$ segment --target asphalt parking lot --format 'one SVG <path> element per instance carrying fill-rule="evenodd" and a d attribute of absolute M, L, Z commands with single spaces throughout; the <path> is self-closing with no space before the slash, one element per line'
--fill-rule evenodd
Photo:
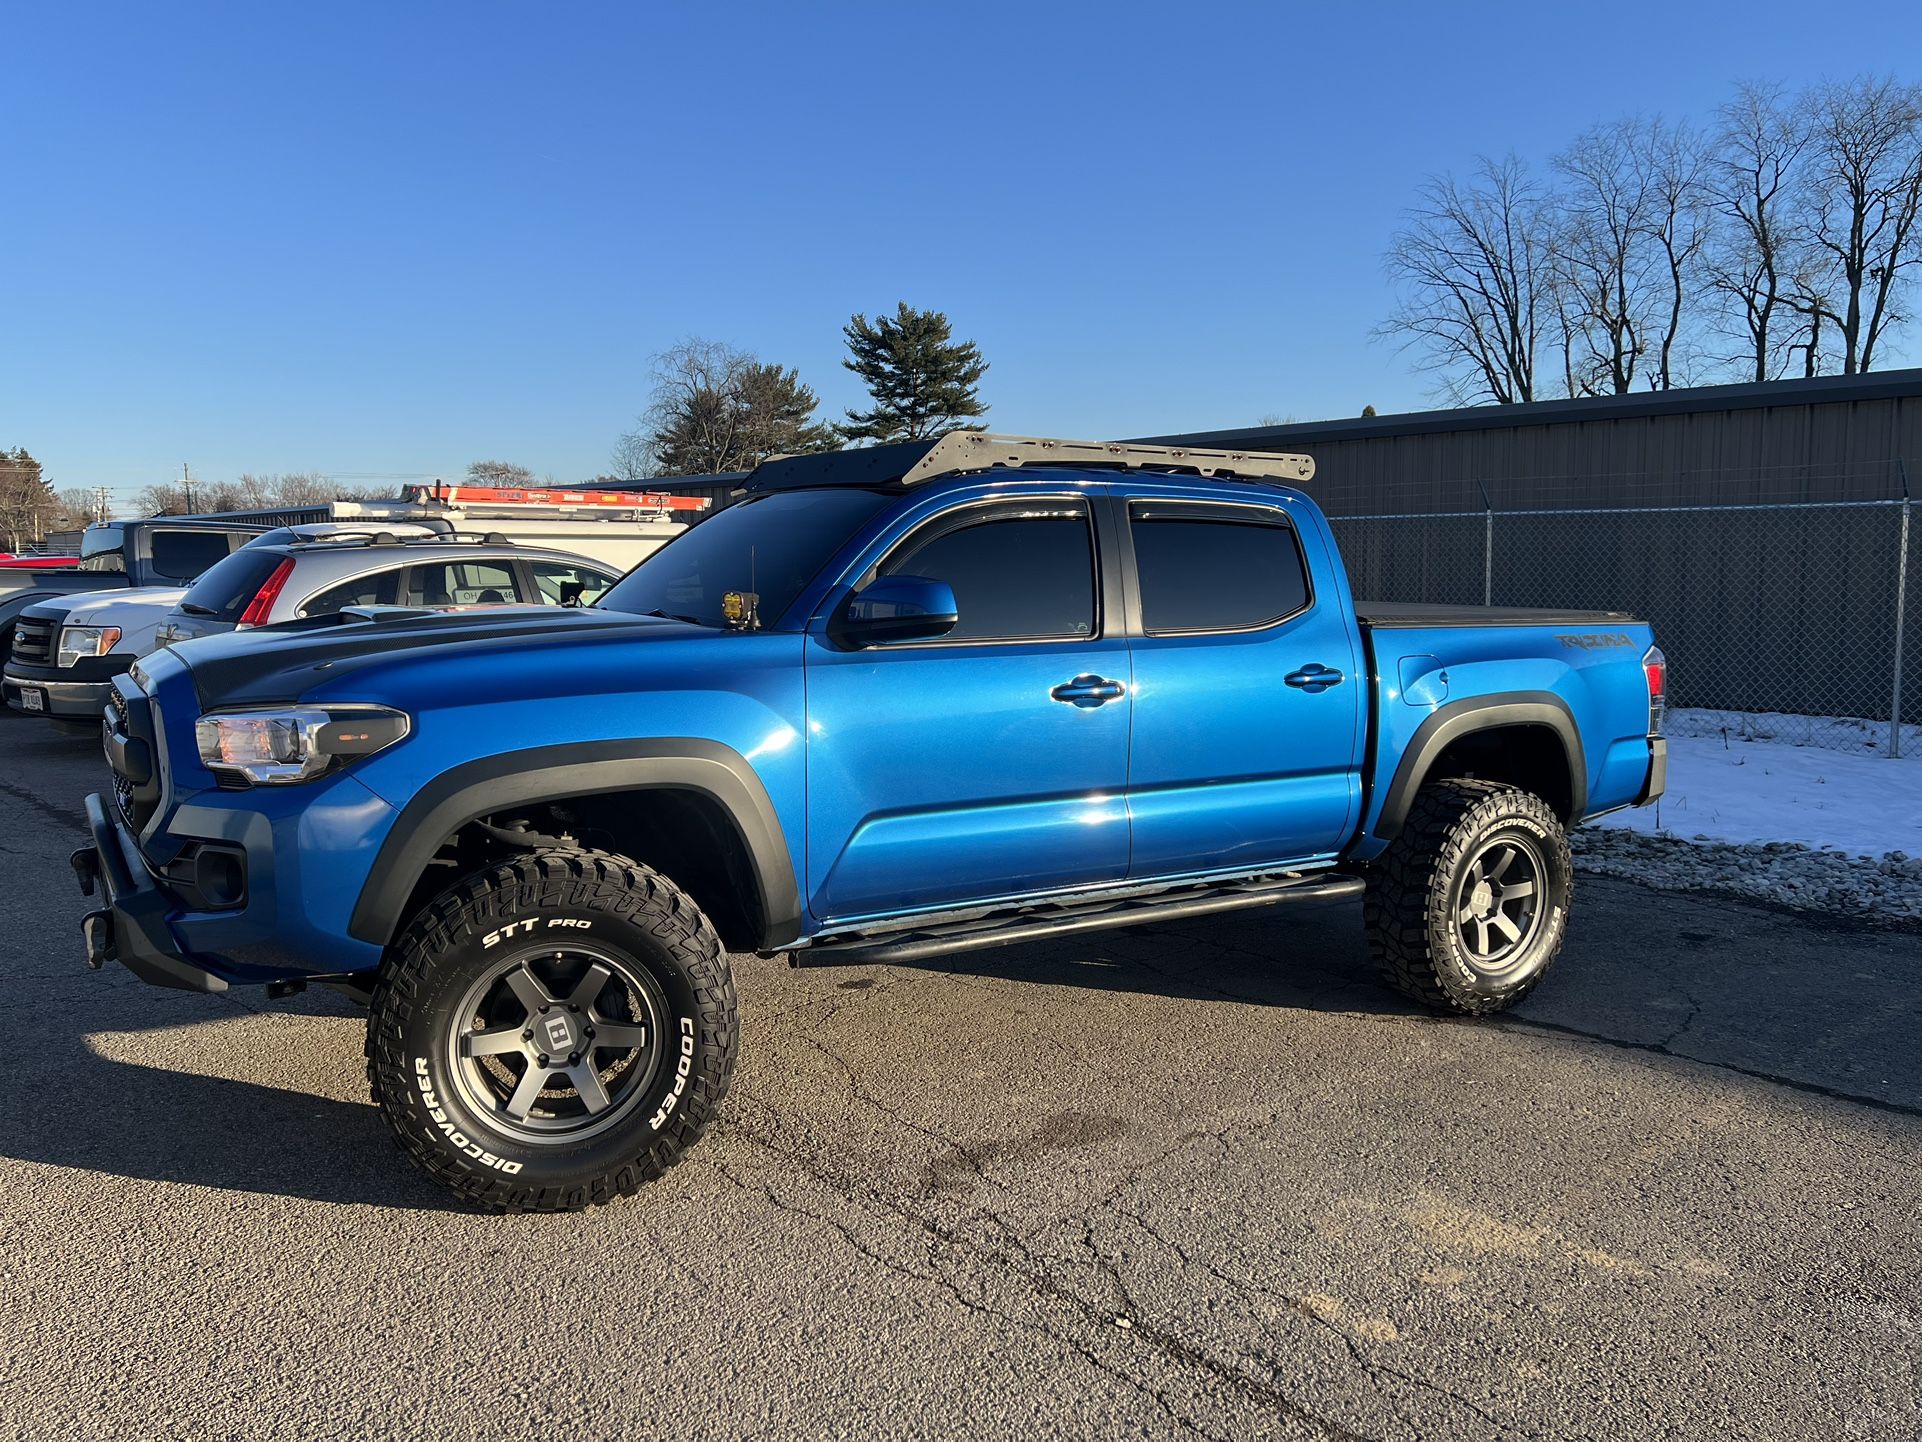
<path fill-rule="evenodd" d="M 1564 959 L 1519 1013 L 1489 1024 L 1417 1015 L 1370 979 L 1353 908 L 1250 913 L 896 968 L 804 971 L 737 957 L 746 1047 L 723 1122 L 678 1170 L 636 1200 L 579 1216 L 494 1218 L 459 1211 L 394 1149 L 364 1092 L 359 1015 L 331 996 L 199 998 L 83 970 L 67 855 L 102 767 L 90 745 L 0 716 L 0 971 L 12 1002 L 0 1122 L 0 1433 L 20 1437 L 724 1437 L 1913 1438 L 1922 1430 L 1922 938 L 1587 878 Z"/>

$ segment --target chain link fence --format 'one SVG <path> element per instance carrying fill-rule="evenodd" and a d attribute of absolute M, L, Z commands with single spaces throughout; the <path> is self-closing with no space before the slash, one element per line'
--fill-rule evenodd
<path fill-rule="evenodd" d="M 1890 499 L 1698 505 L 1636 505 L 1339 515 L 1330 518 L 1358 599 L 1628 611 L 1651 623 L 1669 662 L 1671 708 L 1698 708 L 1681 726 L 1778 737 L 1793 743 L 1922 756 L 1922 523 L 1905 495 Z"/>

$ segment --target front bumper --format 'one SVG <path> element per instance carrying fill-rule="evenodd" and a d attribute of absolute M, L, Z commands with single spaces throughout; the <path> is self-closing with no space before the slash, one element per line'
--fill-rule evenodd
<path fill-rule="evenodd" d="M 82 924 L 88 966 L 98 969 L 110 960 L 119 962 L 140 979 L 157 986 L 201 992 L 224 992 L 229 984 L 182 952 L 174 941 L 166 917 L 176 903 L 152 875 L 133 835 L 113 817 L 98 794 L 86 797 L 85 805 L 91 841 L 70 857 L 84 895 L 93 895 L 97 884 L 107 905 L 86 915 Z"/>
<path fill-rule="evenodd" d="M 77 681 L 59 678 L 62 673 L 53 668 L 8 666 L 0 685 L 6 706 L 29 715 L 42 715 L 54 718 L 98 722 L 109 699 L 113 683 L 111 679 Z M 45 705 L 32 708 L 22 696 L 23 690 L 38 691 Z"/>

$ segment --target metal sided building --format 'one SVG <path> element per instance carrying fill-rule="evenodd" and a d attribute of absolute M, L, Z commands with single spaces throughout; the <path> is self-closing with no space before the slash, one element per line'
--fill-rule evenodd
<path fill-rule="evenodd" d="M 1318 465 L 1308 489 L 1333 520 L 1357 593 L 1368 598 L 1631 609 L 1654 621 L 1672 660 L 1676 704 L 1733 710 L 1922 721 L 1922 520 L 1910 526 L 1908 497 L 1922 498 L 1922 368 L 1896 371 L 1143 437 L 1161 443 L 1308 453 Z"/>
<path fill-rule="evenodd" d="M 1144 437 L 1158 443 L 1308 452 L 1318 461 L 1315 498 L 1331 514 L 1638 505 L 1662 506 L 1893 498 L 1901 494 L 1898 463 L 1908 461 L 1912 483 L 1922 490 L 1922 368 L 1868 374 L 1696 388 Z"/>

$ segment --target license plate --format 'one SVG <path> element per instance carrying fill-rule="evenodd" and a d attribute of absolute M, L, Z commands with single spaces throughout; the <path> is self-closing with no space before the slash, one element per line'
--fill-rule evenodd
<path fill-rule="evenodd" d="M 42 712 L 46 710 L 46 693 L 42 689 L 30 687 L 22 687 L 18 690 L 21 709 L 28 712 Z"/>

